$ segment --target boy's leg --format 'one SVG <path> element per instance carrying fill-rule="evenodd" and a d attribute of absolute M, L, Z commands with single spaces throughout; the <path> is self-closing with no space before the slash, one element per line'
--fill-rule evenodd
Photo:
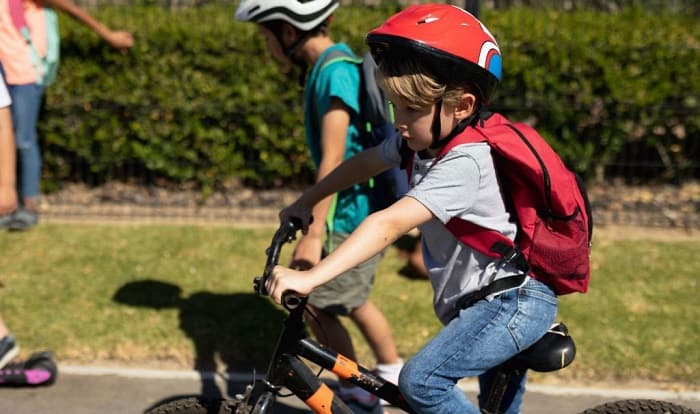
<path fill-rule="evenodd" d="M 346 328 L 345 328 L 337 315 L 310 305 L 310 310 L 315 317 L 307 317 L 306 320 L 308 325 L 317 339 L 320 343 L 327 346 L 346 357 L 351 359 L 356 360 L 356 356 L 350 335 Z"/>
<path fill-rule="evenodd" d="M 391 365 L 402 364 L 397 351 L 389 322 L 379 308 L 375 306 L 373 302 L 368 300 L 350 313 L 350 317 L 362 332 L 380 365 Z M 398 380 L 398 371 L 395 378 L 385 378 L 395 382 Z"/>
<path fill-rule="evenodd" d="M 472 404 L 456 385 L 461 378 L 478 376 L 497 366 L 538 340 L 550 326 L 556 315 L 557 299 L 551 290 L 539 282 L 530 279 L 524 287 L 506 292 L 489 301 L 482 300 L 470 307 L 460 311 L 459 315 L 452 320 L 422 349 L 409 361 L 401 372 L 399 384 L 402 392 L 414 409 L 422 413 L 479 413 L 479 409 Z M 511 401 L 505 403 L 506 413 L 519 413 L 519 404 L 522 399 L 522 389 L 518 389 Z M 484 396 L 488 394 L 488 390 L 481 390 Z"/>

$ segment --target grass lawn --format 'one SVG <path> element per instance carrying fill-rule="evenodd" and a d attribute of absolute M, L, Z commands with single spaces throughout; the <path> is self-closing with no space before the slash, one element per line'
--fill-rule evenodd
<path fill-rule="evenodd" d="M 51 347 L 60 363 L 180 368 L 210 368 L 222 362 L 235 370 L 265 367 L 285 313 L 266 299 L 252 294 L 252 278 L 261 272 L 273 228 L 239 229 L 216 226 L 88 225 L 45 223 L 26 233 L 0 233 L 0 313 L 21 343 L 23 357 L 32 351 Z M 649 380 L 682 383 L 698 389 L 700 374 L 700 308 L 697 303 L 700 237 L 648 239 L 598 231 L 592 256 L 594 271 L 589 293 L 560 297 L 560 319 L 566 322 L 578 345 L 577 359 L 571 367 L 556 374 L 534 375 L 535 381 L 550 378 L 581 381 Z M 400 353 L 408 358 L 441 327 L 432 313 L 432 293 L 428 281 L 410 279 L 400 273 L 403 263 L 393 247 L 382 262 L 372 298 L 390 318 Z M 357 331 L 350 325 L 362 363 L 372 366 L 372 357 Z"/>

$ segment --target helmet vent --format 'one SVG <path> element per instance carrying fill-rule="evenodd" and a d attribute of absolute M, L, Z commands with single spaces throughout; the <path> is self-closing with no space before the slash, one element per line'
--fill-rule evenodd
<path fill-rule="evenodd" d="M 419 24 L 425 24 L 432 23 L 439 20 L 439 18 L 433 16 L 429 16 L 417 22 Z"/>

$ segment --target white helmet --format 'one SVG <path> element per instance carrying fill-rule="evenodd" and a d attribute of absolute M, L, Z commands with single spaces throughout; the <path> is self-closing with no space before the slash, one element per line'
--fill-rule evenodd
<path fill-rule="evenodd" d="M 295 27 L 302 31 L 309 31 L 321 25 L 333 12 L 339 6 L 339 0 L 241 0 L 239 5 L 235 13 L 235 19 L 240 21 L 260 23 L 279 20 L 285 21 Z"/>

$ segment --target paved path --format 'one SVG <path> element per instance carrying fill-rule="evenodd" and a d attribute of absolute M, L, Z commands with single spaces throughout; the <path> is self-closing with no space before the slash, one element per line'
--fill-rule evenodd
<path fill-rule="evenodd" d="M 111 414 L 141 413 L 155 404 L 179 396 L 201 394 L 203 381 L 197 373 L 192 371 L 137 370 L 129 369 L 107 369 L 91 367 L 61 366 L 58 381 L 50 387 L 36 388 L 0 388 L 0 414 L 41 414 L 45 413 L 90 414 L 100 413 Z M 680 404 L 700 412 L 700 392 L 682 393 L 646 390 L 580 389 L 538 386 L 532 383 L 526 396 L 523 412 L 541 414 L 573 414 L 602 403 L 627 398 L 649 398 L 665 400 Z M 230 389 L 237 393 L 250 380 L 245 375 L 234 375 L 228 381 L 210 374 L 205 376 L 204 383 L 215 384 L 218 390 Z M 298 414 L 307 412 L 296 398 L 288 398 L 281 401 L 275 410 L 275 414 Z M 473 399 L 474 387 L 467 383 L 463 388 L 469 397 Z M 399 410 L 389 409 L 390 414 L 399 414 Z"/>

